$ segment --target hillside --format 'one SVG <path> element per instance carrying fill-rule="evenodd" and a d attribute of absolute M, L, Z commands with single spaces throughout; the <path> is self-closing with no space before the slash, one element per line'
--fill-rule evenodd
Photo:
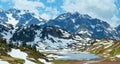
<path fill-rule="evenodd" d="M 6 41 L 5 41 L 1 39 L 0 40 L 0 64 L 19 64 L 17 63 L 22 64 L 27 64 L 31 63 L 32 64 L 37 64 L 35 63 L 40 64 L 44 64 L 44 62 L 49 63 L 48 61 L 49 61 L 45 55 L 37 51 L 36 49 L 29 46 L 23 46 L 25 47 L 21 46 L 18 46 L 20 47 L 9 44 L 7 44 Z"/>

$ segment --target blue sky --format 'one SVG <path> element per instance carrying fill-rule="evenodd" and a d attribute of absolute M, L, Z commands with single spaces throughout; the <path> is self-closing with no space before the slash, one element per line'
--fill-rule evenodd
<path fill-rule="evenodd" d="M 1 8 L 5 10 L 7 10 L 11 8 L 16 8 L 22 10 L 30 10 L 30 12 L 33 12 L 37 14 L 35 15 L 38 15 L 43 18 L 48 20 L 51 19 L 55 18 L 56 17 L 60 14 L 67 12 L 72 12 L 70 13 L 78 12 L 82 14 L 87 14 L 94 18 L 97 18 L 105 21 L 109 23 L 113 26 L 119 25 L 120 23 L 120 0 L 0 0 L 0 8 Z"/>

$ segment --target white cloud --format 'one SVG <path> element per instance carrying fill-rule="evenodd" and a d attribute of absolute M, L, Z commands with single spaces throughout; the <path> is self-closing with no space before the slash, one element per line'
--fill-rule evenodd
<path fill-rule="evenodd" d="M 60 12 L 55 8 L 50 7 L 46 7 L 45 12 L 49 12 L 49 14 L 50 14 L 52 18 L 51 19 L 55 18 Z"/>
<path fill-rule="evenodd" d="M 41 13 L 41 17 L 47 20 L 52 19 L 53 19 L 57 16 L 59 15 L 57 14 L 61 13 L 55 8 L 50 7 L 46 7 L 44 11 L 44 13 Z"/>
<path fill-rule="evenodd" d="M 38 15 L 36 16 L 40 16 L 40 17 L 45 19 L 48 20 L 56 17 L 59 13 L 59 11 L 55 8 L 45 6 L 43 3 L 38 0 L 34 1 L 26 0 L 13 0 L 14 6 L 12 7 L 22 10 L 29 10 L 29 11 L 34 13 Z M 56 0 L 47 0 L 50 2 L 54 2 Z"/>
<path fill-rule="evenodd" d="M 63 10 L 67 11 L 68 12 L 76 12 L 76 11 L 81 13 L 82 14 L 87 14 L 93 17 L 94 18 L 96 18 L 104 20 L 111 24 L 110 22 L 114 21 L 113 20 L 114 17 L 115 19 L 115 15 L 116 15 L 118 11 L 116 5 L 114 4 L 115 0 L 103 0 L 105 1 L 99 0 L 64 0 L 64 2 L 62 6 L 60 7 L 64 9 Z M 112 22 L 115 24 L 117 24 L 117 23 Z M 116 19 L 118 19 L 117 16 Z M 115 26 L 117 25 L 114 25 L 114 27 Z M 113 26 L 113 24 L 111 25 Z"/>
<path fill-rule="evenodd" d="M 12 7 L 22 10 L 29 10 L 31 12 L 35 12 L 33 13 L 39 14 L 39 10 L 37 10 L 38 7 L 43 8 L 45 8 L 44 4 L 40 2 L 36 1 L 23 0 L 13 0 L 14 6 Z"/>
<path fill-rule="evenodd" d="M 56 1 L 54 0 L 47 0 L 48 3 L 52 3 Z"/>
<path fill-rule="evenodd" d="M 41 13 L 41 18 L 43 18 L 47 20 L 51 18 L 50 17 L 48 14 L 44 13 L 42 15 Z"/>
<path fill-rule="evenodd" d="M 118 23 L 119 20 L 117 16 L 116 18 L 115 14 L 111 19 L 112 20 L 108 23 L 112 24 L 110 25 L 114 27 L 119 24 Z"/>

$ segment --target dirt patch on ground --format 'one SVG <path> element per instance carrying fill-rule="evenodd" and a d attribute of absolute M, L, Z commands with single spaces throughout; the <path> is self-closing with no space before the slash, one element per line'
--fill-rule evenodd
<path fill-rule="evenodd" d="M 120 58 L 107 58 L 109 59 L 105 59 L 98 62 L 90 63 L 88 64 L 120 64 Z"/>
<path fill-rule="evenodd" d="M 78 60 L 53 60 L 52 62 L 55 64 L 83 64 L 85 62 Z"/>

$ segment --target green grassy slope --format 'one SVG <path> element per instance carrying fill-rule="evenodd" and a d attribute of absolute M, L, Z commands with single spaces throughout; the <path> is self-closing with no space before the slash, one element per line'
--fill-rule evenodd
<path fill-rule="evenodd" d="M 25 47 L 21 46 L 17 47 L 16 46 L 8 45 L 5 40 L 0 39 L 0 59 L 3 59 L 1 60 L 6 61 L 11 64 L 19 64 L 17 63 L 21 64 L 24 64 L 25 60 L 23 59 L 11 57 L 12 56 L 8 55 L 8 52 L 12 51 L 10 50 L 13 49 L 19 49 L 23 52 L 27 53 L 28 55 L 27 59 L 37 64 L 44 64 L 37 59 L 42 58 L 46 60 L 47 62 L 48 60 L 45 55 L 37 51 L 35 50 L 37 49 L 34 49 L 29 46 L 23 46 Z M 32 58 L 32 59 L 31 60 L 31 58 Z"/>
<path fill-rule="evenodd" d="M 108 41 L 102 40 L 93 45 L 88 48 L 87 51 L 98 55 L 102 57 L 113 57 L 119 54 L 120 54 L 120 41 L 113 41 L 111 44 L 111 41 Z"/>

